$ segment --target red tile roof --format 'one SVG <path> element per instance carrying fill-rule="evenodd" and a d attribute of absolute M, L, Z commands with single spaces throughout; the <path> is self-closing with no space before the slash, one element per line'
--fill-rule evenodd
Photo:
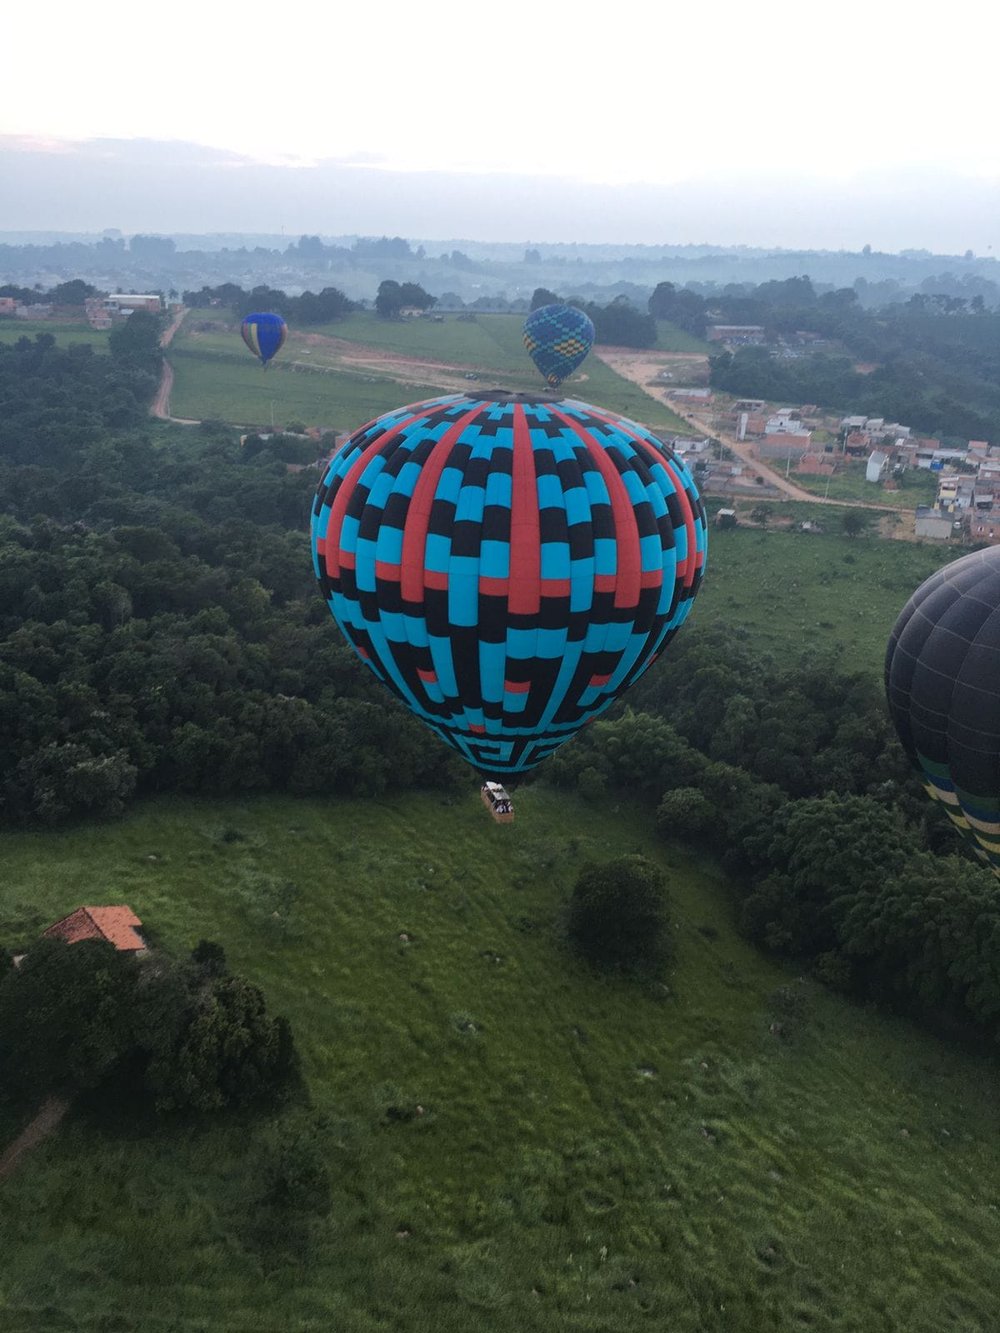
<path fill-rule="evenodd" d="M 82 907 L 48 928 L 42 933 L 46 937 L 60 937 L 71 943 L 90 938 L 106 939 L 120 951 L 131 951 L 147 948 L 143 937 L 133 928 L 141 926 L 141 921 L 127 905 L 111 906 Z"/>

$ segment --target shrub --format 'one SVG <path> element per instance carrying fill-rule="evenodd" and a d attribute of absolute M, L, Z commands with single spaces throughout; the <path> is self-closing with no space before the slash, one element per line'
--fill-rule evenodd
<path fill-rule="evenodd" d="M 650 860 L 638 855 L 628 855 L 603 863 L 593 863 L 583 867 L 574 888 L 569 911 L 568 938 L 584 957 L 599 966 L 628 971 L 654 969 L 668 962 L 673 955 L 673 941 L 668 922 L 669 902 L 662 872 Z"/>

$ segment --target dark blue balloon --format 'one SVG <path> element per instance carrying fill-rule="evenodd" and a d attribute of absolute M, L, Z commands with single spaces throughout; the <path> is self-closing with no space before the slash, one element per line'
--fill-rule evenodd
<path fill-rule="evenodd" d="M 241 325 L 241 335 L 246 345 L 260 360 L 266 366 L 281 348 L 286 338 L 287 328 L 284 319 L 279 315 L 272 313 L 252 313 L 245 317 Z"/>

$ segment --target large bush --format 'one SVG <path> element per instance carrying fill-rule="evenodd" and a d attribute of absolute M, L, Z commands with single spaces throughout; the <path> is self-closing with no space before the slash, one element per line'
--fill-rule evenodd
<path fill-rule="evenodd" d="M 666 963 L 673 955 L 673 941 L 669 926 L 669 903 L 663 874 L 655 864 L 640 855 L 628 855 L 611 861 L 586 865 L 581 871 L 573 891 L 568 920 L 568 938 L 582 955 L 598 966 L 628 971 L 654 969 Z"/>

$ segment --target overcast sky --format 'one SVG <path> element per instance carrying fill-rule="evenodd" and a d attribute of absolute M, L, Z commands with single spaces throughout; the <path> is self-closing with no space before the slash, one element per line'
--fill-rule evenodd
<path fill-rule="evenodd" d="M 170 189 L 155 218 L 139 217 L 142 200 L 124 179 L 97 225 L 166 230 L 382 231 L 505 239 L 584 239 L 771 244 L 916 247 L 986 253 L 997 237 L 1000 151 L 995 100 L 996 9 L 973 0 L 954 0 L 930 22 L 922 8 L 889 0 L 848 0 L 822 8 L 778 0 L 672 6 L 627 0 L 599 7 L 515 0 L 494 7 L 444 0 L 294 7 L 248 0 L 178 0 L 149 11 L 119 0 L 88 6 L 57 0 L 55 8 L 19 5 L 6 18 L 1 131 L 7 153 L 22 155 L 19 173 L 0 175 L 0 228 L 78 229 L 86 225 L 95 165 L 125 151 L 118 143 L 73 149 L 88 140 L 174 141 L 173 153 L 148 145 Z M 363 208 L 327 224 L 333 179 L 377 181 L 379 208 L 395 197 L 404 216 L 373 220 Z M 256 177 L 285 184 L 256 219 L 239 219 L 244 181 L 263 165 L 284 169 Z M 494 209 L 470 212 L 474 233 L 448 215 L 448 199 L 481 197 L 483 175 L 496 178 Z M 474 177 L 445 191 L 436 227 L 425 223 L 433 198 L 411 216 L 412 205 L 446 177 Z M 28 166 L 46 155 L 67 183 L 61 199 L 51 199 Z M 186 197 L 203 159 L 181 145 L 214 148 L 213 181 L 199 181 L 197 202 Z M 607 215 L 575 219 L 570 196 Z M 399 173 L 445 173 L 427 181 L 400 182 Z M 537 179 L 503 191 L 510 175 Z M 840 201 L 840 222 L 827 216 L 831 200 Z"/>

